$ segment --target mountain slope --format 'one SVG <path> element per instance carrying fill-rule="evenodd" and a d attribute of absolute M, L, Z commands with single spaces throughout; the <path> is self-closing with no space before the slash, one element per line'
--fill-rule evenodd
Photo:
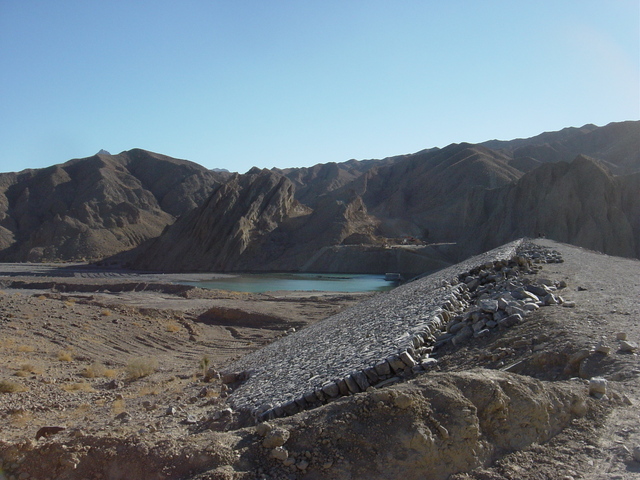
<path fill-rule="evenodd" d="M 640 174 L 640 122 L 620 122 L 601 127 L 589 125 L 506 142 L 492 141 L 479 145 L 463 143 L 383 159 L 322 164 L 306 168 L 279 170 L 253 169 L 244 175 L 210 171 L 190 162 L 136 149 L 116 155 L 100 154 L 43 169 L 0 174 L 0 261 L 27 261 L 100 259 L 128 251 L 118 261 L 132 261 L 137 268 L 180 271 L 287 270 L 363 272 L 405 271 L 418 273 L 522 236 L 543 233 L 552 238 L 617 255 L 640 256 L 639 178 Z"/>
<path fill-rule="evenodd" d="M 325 199 L 317 209 L 313 210 L 299 203 L 294 197 L 295 188 L 291 181 L 277 172 L 255 168 L 243 175 L 236 175 L 225 184 L 219 187 L 203 205 L 183 216 L 157 239 L 139 248 L 139 254 L 132 264 L 134 268 L 170 271 L 232 271 L 297 270 L 319 249 L 328 245 L 340 244 L 345 238 L 356 233 L 371 234 L 374 227 L 358 197 L 349 202 L 339 202 Z"/>
<path fill-rule="evenodd" d="M 496 246 L 506 241 L 524 236 L 534 237 L 543 235 L 556 240 L 618 256 L 640 257 L 640 173 L 614 177 L 601 163 L 584 156 L 578 156 L 570 163 L 562 162 L 544 165 L 525 175 L 516 182 L 496 190 L 476 190 L 469 195 L 463 220 L 464 236 L 460 239 L 469 251 L 480 251 L 488 245 Z"/>
<path fill-rule="evenodd" d="M 512 165 L 524 171 L 529 171 L 543 163 L 568 162 L 574 159 L 578 155 L 586 155 L 597 159 L 602 162 L 615 174 L 627 174 L 640 171 L 640 122 L 628 121 L 624 122 L 611 123 L 603 127 L 597 127 L 593 125 L 586 125 L 580 128 L 566 128 L 558 132 L 549 132 L 527 139 L 520 139 L 509 141 L 499 141 L 495 140 L 484 142 L 483 146 L 499 151 L 512 157 Z"/>
<path fill-rule="evenodd" d="M 118 155 L 100 155 L 74 160 L 47 168 L 0 175 L 0 260 L 5 261 L 40 261 L 98 259 L 136 246 L 145 240 L 155 237 L 178 216 L 193 208 L 207 197 L 214 185 L 224 180 L 225 175 L 211 172 L 196 164 L 141 150 L 132 150 Z"/>

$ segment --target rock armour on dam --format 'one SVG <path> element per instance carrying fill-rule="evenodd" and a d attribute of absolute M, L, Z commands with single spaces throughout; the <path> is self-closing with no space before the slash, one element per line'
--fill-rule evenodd
<path fill-rule="evenodd" d="M 402 377 L 432 368 L 438 361 L 430 355 L 435 349 L 450 341 L 454 346 L 491 333 L 492 329 L 507 328 L 522 321 L 523 317 L 541 306 L 563 302 L 554 293 L 558 286 L 531 286 L 522 276 L 522 272 L 530 272 L 532 261 L 561 262 L 559 254 L 524 240 L 518 240 L 428 276 L 416 280 L 279 340 L 231 365 L 227 371 L 227 381 L 233 391 L 228 401 L 234 409 L 251 413 L 257 421 L 288 415 L 326 403 L 333 399 L 400 381 Z"/>

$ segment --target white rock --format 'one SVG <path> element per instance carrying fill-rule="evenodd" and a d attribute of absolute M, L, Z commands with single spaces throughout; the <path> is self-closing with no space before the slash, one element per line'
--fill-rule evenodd
<path fill-rule="evenodd" d="M 596 397 L 596 398 L 600 398 L 606 394 L 607 380 L 601 377 L 592 377 L 589 382 L 589 394 Z"/>
<path fill-rule="evenodd" d="M 606 345 L 604 342 L 599 342 L 594 351 L 608 356 L 611 350 L 611 347 Z"/>
<path fill-rule="evenodd" d="M 632 342 L 624 340 L 620 342 L 620 348 L 619 346 L 620 351 L 625 352 L 633 352 L 638 349 L 638 345 L 636 342 Z"/>

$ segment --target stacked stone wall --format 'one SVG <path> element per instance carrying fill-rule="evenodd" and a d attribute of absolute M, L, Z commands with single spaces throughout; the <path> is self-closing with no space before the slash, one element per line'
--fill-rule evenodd
<path fill-rule="evenodd" d="M 526 274 L 536 272 L 536 263 L 563 261 L 558 253 L 524 240 L 519 240 L 410 283 L 297 332 L 245 357 L 231 367 L 226 377 L 232 391 L 228 402 L 237 410 L 249 411 L 257 421 L 295 414 L 299 411 L 316 407 L 341 397 L 384 386 L 430 370 L 437 365 L 436 351 L 448 343 L 455 347 L 520 323 L 530 313 L 545 305 L 564 303 L 558 292 L 564 285 L 530 283 Z"/>

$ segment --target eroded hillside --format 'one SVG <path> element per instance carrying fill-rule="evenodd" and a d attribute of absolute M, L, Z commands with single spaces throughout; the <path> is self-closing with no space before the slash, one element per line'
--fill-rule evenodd
<path fill-rule="evenodd" d="M 134 247 L 146 240 L 156 237 L 179 216 L 201 204 L 216 186 L 225 179 L 226 174 L 211 172 L 196 164 L 141 150 L 133 150 L 117 155 L 101 154 L 42 169 L 0 175 L 0 261 L 40 261 L 97 260 Z"/>

